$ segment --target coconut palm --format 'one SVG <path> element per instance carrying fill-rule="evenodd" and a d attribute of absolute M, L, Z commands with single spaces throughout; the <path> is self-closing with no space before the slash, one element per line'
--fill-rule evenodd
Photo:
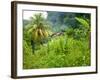
<path fill-rule="evenodd" d="M 25 34 L 29 35 L 27 36 L 28 38 L 27 37 L 28 41 L 29 42 L 30 42 L 32 46 L 33 52 L 34 54 L 34 49 L 38 49 L 36 48 L 40 46 L 38 45 L 42 45 L 45 41 L 46 43 L 49 35 L 50 35 L 51 31 L 50 30 L 50 25 L 48 21 L 47 23 L 47 21 L 43 16 L 41 13 L 37 14 L 36 14 L 31 17 L 30 22 L 25 28 L 24 33 Z"/>
<path fill-rule="evenodd" d="M 29 32 L 32 32 L 32 40 L 36 43 L 42 43 L 49 35 L 49 30 L 50 26 L 48 22 L 46 20 L 42 15 L 40 12 L 39 14 L 35 14 L 32 18 L 31 16 L 31 20 L 32 28 L 30 29 L 31 31 Z"/>

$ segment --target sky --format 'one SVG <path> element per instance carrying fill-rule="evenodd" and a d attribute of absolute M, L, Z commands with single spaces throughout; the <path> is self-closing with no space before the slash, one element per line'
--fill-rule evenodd
<path fill-rule="evenodd" d="M 43 13 L 41 14 L 45 17 L 43 18 L 47 18 L 47 14 L 48 16 L 47 12 L 41 11 L 24 11 L 23 16 L 24 19 L 29 20 L 30 18 L 31 17 L 36 14 L 39 13 Z"/>

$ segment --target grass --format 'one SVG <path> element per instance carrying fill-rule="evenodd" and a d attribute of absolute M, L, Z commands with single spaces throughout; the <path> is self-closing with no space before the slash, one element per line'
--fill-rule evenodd
<path fill-rule="evenodd" d="M 46 43 L 42 45 L 38 45 L 38 48 L 34 51 L 36 52 L 32 53 L 32 48 L 30 44 L 26 44 L 28 43 L 25 41 L 24 42 L 24 46 L 23 44 L 24 48 L 24 56 L 23 61 L 24 59 L 23 68 L 24 69 L 33 69 L 38 68 L 36 69 L 41 68 L 47 68 L 68 67 L 83 66 L 90 66 L 90 56 L 89 41 L 85 39 L 86 40 L 79 40 L 72 38 L 74 37 L 69 37 L 65 35 L 61 35 L 63 36 L 58 36 L 54 38 L 53 38 Z"/>

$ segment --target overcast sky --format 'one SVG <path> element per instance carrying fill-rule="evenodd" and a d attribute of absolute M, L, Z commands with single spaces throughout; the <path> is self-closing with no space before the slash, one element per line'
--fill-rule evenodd
<path fill-rule="evenodd" d="M 38 13 L 43 13 L 41 14 L 45 17 L 43 18 L 47 18 L 47 12 L 39 11 L 24 11 L 23 16 L 24 19 L 31 19 L 29 18 Z"/>

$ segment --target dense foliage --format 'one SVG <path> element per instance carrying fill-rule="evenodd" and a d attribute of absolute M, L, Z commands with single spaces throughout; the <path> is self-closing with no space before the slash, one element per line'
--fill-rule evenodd
<path fill-rule="evenodd" d="M 31 18 L 29 22 L 27 23 L 26 19 L 25 22 L 23 30 L 24 30 L 23 35 L 24 39 L 23 40 L 23 56 L 24 54 L 23 67 L 25 69 L 43 68 L 66 67 L 70 67 L 81 66 L 90 66 L 90 36 L 90 18 L 89 14 L 77 13 L 73 13 L 55 12 L 48 12 L 48 16 L 47 19 L 43 18 L 43 15 L 41 14 L 37 14 Z"/>

